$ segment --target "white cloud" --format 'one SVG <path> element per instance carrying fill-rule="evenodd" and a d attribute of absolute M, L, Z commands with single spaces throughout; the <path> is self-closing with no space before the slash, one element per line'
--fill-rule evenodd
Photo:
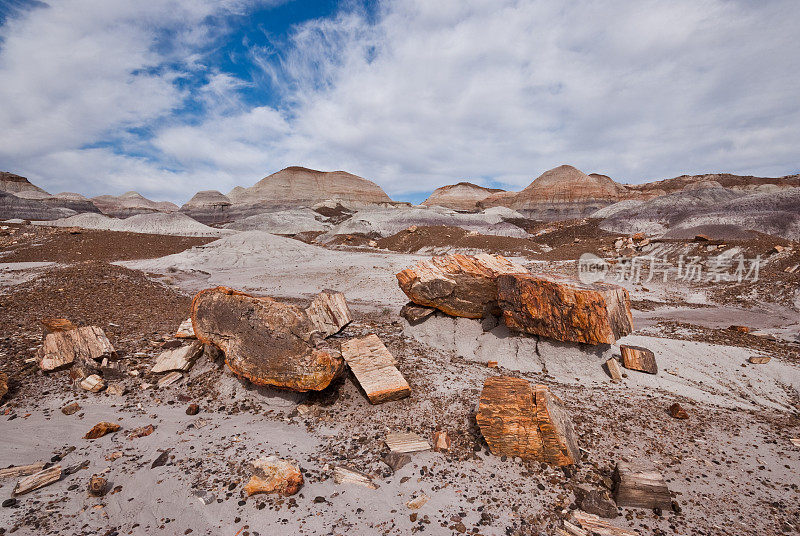
<path fill-rule="evenodd" d="M 208 2 L 154 0 L 146 3 L 71 0 L 49 10 L 38 10 L 0 30 L 6 40 L 0 51 L 0 98 L 16 104 L 0 108 L 0 159 L 44 180 L 82 187 L 78 180 L 92 180 L 89 190 L 104 186 L 135 187 L 173 198 L 186 199 L 197 189 L 244 186 L 286 165 L 299 164 L 326 169 L 345 169 L 379 182 L 391 195 L 426 190 L 460 179 L 493 180 L 520 187 L 545 170 L 564 163 L 633 183 L 686 173 L 718 171 L 772 175 L 797 172 L 800 113 L 795 101 L 800 55 L 794 24 L 800 14 L 800 4 L 790 0 L 760 3 L 712 0 L 577 2 L 502 0 L 397 0 L 385 3 L 374 20 L 355 9 L 300 25 L 282 50 L 252 48 L 253 63 L 263 68 L 264 78 L 280 88 L 280 105 L 250 107 L 239 98 L 242 81 L 212 69 L 209 84 L 198 94 L 207 111 L 201 123 L 185 124 L 173 111 L 185 96 L 171 83 L 179 67 L 162 68 L 169 59 L 184 58 L 185 70 L 204 68 L 198 52 L 214 30 L 200 24 L 206 14 L 231 7 Z M 80 146 L 121 135 L 133 155 L 148 154 L 148 160 Z M 169 50 L 154 49 L 154 26 L 174 28 L 176 44 Z M 130 126 L 144 126 L 154 133 L 150 140 L 122 134 Z M 162 67 L 136 76 L 130 73 L 153 66 Z"/>

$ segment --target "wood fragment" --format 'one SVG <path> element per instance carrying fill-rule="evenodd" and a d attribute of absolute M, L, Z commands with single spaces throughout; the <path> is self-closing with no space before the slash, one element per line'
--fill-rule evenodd
<path fill-rule="evenodd" d="M 353 372 L 356 378 L 372 404 L 378 404 L 403 398 L 409 396 L 411 391 L 408 383 L 396 367 L 394 358 L 377 335 L 371 334 L 364 338 L 347 340 L 341 346 L 342 356 Z"/>
<path fill-rule="evenodd" d="M 181 323 L 177 331 L 174 335 L 175 338 L 182 339 L 192 339 L 196 338 L 193 327 L 191 317 Z"/>
<path fill-rule="evenodd" d="M 158 380 L 157 384 L 159 388 L 164 388 L 174 384 L 179 381 L 183 378 L 183 373 L 175 371 L 177 372 L 171 372 L 167 374 Z"/>
<path fill-rule="evenodd" d="M 98 475 L 92 475 L 89 482 L 88 486 L 88 490 L 89 494 L 96 497 L 100 497 L 104 496 L 107 490 L 107 481 L 105 478 Z"/>
<path fill-rule="evenodd" d="M 619 461 L 612 476 L 615 483 L 615 501 L 618 506 L 626 506 L 651 509 L 658 508 L 667 509 L 671 508 L 671 498 L 670 493 L 662 474 L 657 471 L 651 466 L 639 463 L 635 464 Z"/>
<path fill-rule="evenodd" d="M 386 437 L 385 442 L 390 451 L 397 453 L 407 453 L 431 450 L 431 446 L 428 442 L 414 432 L 407 433 L 403 432 L 390 432 Z"/>
<path fill-rule="evenodd" d="M 451 439 L 446 431 L 435 431 L 433 437 L 433 449 L 435 452 L 448 451 L 451 447 Z"/>
<path fill-rule="evenodd" d="M 752 356 L 748 358 L 748 360 L 751 364 L 764 364 L 768 363 L 771 359 L 771 357 L 769 356 Z"/>
<path fill-rule="evenodd" d="M 197 358 L 202 354 L 203 348 L 203 344 L 197 340 L 193 340 L 190 344 L 176 348 L 166 350 L 157 357 L 154 365 L 150 371 L 154 373 L 160 373 L 172 371 L 181 371 L 186 372 L 191 368 Z"/>
<path fill-rule="evenodd" d="M 574 532 L 567 528 L 567 522 L 565 522 L 565 527 L 569 533 L 578 536 L 586 535 L 609 536 L 639 536 L 638 532 L 628 529 L 617 527 L 613 525 L 608 521 L 596 515 L 587 513 L 576 509 L 572 514 L 571 519 L 571 527 L 578 526 L 583 532 Z"/>
<path fill-rule="evenodd" d="M 335 466 L 333 473 L 334 482 L 337 484 L 355 484 L 372 489 L 377 489 L 378 487 L 372 480 L 372 478 L 368 474 L 343 466 Z"/>
<path fill-rule="evenodd" d="M 418 509 L 425 505 L 430 499 L 428 495 L 421 493 L 411 500 L 406 503 L 407 507 L 411 509 Z"/>
<path fill-rule="evenodd" d="M 87 326 L 65 331 L 50 332 L 45 338 L 44 345 L 37 351 L 42 371 L 52 371 L 76 362 L 94 366 L 94 362 L 105 357 L 112 357 L 116 355 L 115 351 L 102 329 L 96 326 Z"/>
<path fill-rule="evenodd" d="M 121 428 L 119 424 L 107 422 L 103 421 L 96 424 L 84 437 L 84 439 L 96 439 L 104 436 L 104 435 L 118 431 Z"/>
<path fill-rule="evenodd" d="M 620 347 L 623 366 L 628 369 L 644 372 L 651 374 L 657 374 L 658 370 L 654 353 L 649 349 L 642 347 L 622 344 Z"/>
<path fill-rule="evenodd" d="M 69 320 L 64 318 L 42 318 L 41 323 L 47 332 L 51 333 L 63 331 L 68 331 L 74 329 L 78 327 Z"/>
<path fill-rule="evenodd" d="M 669 413 L 673 418 L 680 419 L 687 419 L 690 417 L 686 411 L 678 402 L 672 404 L 669 408 Z"/>
<path fill-rule="evenodd" d="M 9 467 L 4 469 L 0 469 L 0 479 L 23 476 L 29 475 L 40 471 L 44 468 L 45 462 L 41 461 L 32 464 Z"/>
<path fill-rule="evenodd" d="M 322 333 L 324 337 L 328 337 L 339 332 L 352 321 L 352 316 L 347 304 L 343 293 L 330 290 L 324 290 L 315 296 L 310 305 L 305 311 L 313 326 Z"/>
<path fill-rule="evenodd" d="M 96 393 L 102 390 L 105 386 L 105 382 L 99 375 L 95 374 L 91 374 L 83 379 L 79 384 L 81 388 L 90 392 Z"/>
<path fill-rule="evenodd" d="M 610 358 L 605 363 L 607 371 L 612 379 L 613 380 L 622 380 L 622 372 L 618 360 L 614 358 Z"/>
<path fill-rule="evenodd" d="M 13 491 L 13 495 L 21 495 L 40 488 L 55 482 L 61 478 L 62 474 L 62 468 L 60 463 L 51 467 L 47 468 L 25 477 L 19 480 Z"/>

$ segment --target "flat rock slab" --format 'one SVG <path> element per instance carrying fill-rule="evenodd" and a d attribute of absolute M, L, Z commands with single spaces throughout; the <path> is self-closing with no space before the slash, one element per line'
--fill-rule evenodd
<path fill-rule="evenodd" d="M 342 343 L 342 356 L 350 368 L 372 404 L 378 404 L 389 401 L 397 400 L 409 396 L 411 391 L 409 385 L 396 366 L 396 362 L 394 358 L 377 335 L 372 334 L 362 338 L 348 340 Z"/>
<path fill-rule="evenodd" d="M 162 352 L 157 358 L 151 372 L 158 373 L 173 371 L 188 371 L 191 367 L 196 359 L 202 354 L 203 344 L 199 341 L 195 340 L 189 344 Z"/>
<path fill-rule="evenodd" d="M 322 390 L 344 370 L 344 362 L 339 351 L 326 343 L 303 310 L 289 304 L 282 303 L 268 297 L 256 297 L 224 287 L 203 290 L 194 297 L 191 309 L 192 323 L 197 337 L 201 342 L 214 345 L 224 351 L 226 364 L 237 375 L 259 385 L 268 385 L 300 391 Z"/>
<path fill-rule="evenodd" d="M 21 495 L 58 481 L 62 475 L 62 466 L 58 464 L 30 475 L 23 478 L 18 482 L 13 491 L 14 495 Z"/>
<path fill-rule="evenodd" d="M 339 332 L 352 321 L 352 315 L 348 307 L 343 293 L 330 290 L 325 290 L 314 297 L 309 307 L 305 310 L 307 315 L 313 326 L 321 332 L 324 337 L 328 337 Z"/>
<path fill-rule="evenodd" d="M 642 463 L 630 463 L 621 461 L 617 464 L 613 476 L 615 484 L 614 494 L 616 505 L 650 509 L 659 508 L 666 510 L 671 508 L 671 498 L 669 490 L 662 474 L 649 465 Z"/>
<path fill-rule="evenodd" d="M 622 372 L 618 360 L 614 358 L 609 358 L 605 364 L 607 371 L 612 379 L 617 381 L 622 380 Z"/>
<path fill-rule="evenodd" d="M 334 482 L 337 484 L 356 484 L 371 489 L 377 489 L 378 487 L 372 480 L 370 475 L 354 469 L 342 466 L 335 466 L 333 473 Z"/>
<path fill-rule="evenodd" d="M 52 371 L 70 365 L 75 362 L 92 364 L 94 361 L 115 356 L 115 351 L 102 329 L 96 326 L 87 326 L 65 331 L 58 331 L 47 334 L 44 343 L 38 354 L 40 367 L 43 371 Z"/>
<path fill-rule="evenodd" d="M 480 318 L 497 311 L 497 277 L 503 274 L 524 274 L 528 271 L 522 266 L 501 256 L 486 254 L 474 256 L 455 254 L 422 261 L 398 273 L 397 277 L 400 287 L 410 300 L 416 304 L 436 308 L 450 315 L 471 318 Z"/>
<path fill-rule="evenodd" d="M 559 466 L 575 464 L 581 459 L 573 425 L 560 399 L 551 394 L 546 386 L 540 385 L 533 386 L 526 380 L 504 376 L 490 377 L 485 381 L 476 419 L 483 435 L 492 453 L 496 455 L 517 456 Z"/>
<path fill-rule="evenodd" d="M 191 317 L 181 323 L 174 337 L 180 339 L 191 339 L 196 338 L 193 327 Z"/>
<path fill-rule="evenodd" d="M 0 479 L 23 476 L 29 475 L 40 471 L 44 468 L 45 462 L 41 461 L 28 465 L 16 466 L 0 469 Z"/>
<path fill-rule="evenodd" d="M 654 353 L 648 349 L 643 347 L 621 344 L 620 348 L 623 366 L 628 369 L 644 372 L 651 374 L 657 374 L 658 369 Z"/>
<path fill-rule="evenodd" d="M 587 284 L 564 277 L 546 274 L 510 274 L 498 276 L 497 283 L 499 305 L 503 312 L 503 317 L 507 326 L 512 329 L 561 341 L 593 344 L 612 344 L 621 337 L 634 331 L 628 291 L 617 285 L 602 283 Z"/>
<path fill-rule="evenodd" d="M 422 321 L 434 313 L 437 309 L 430 307 L 417 305 L 412 302 L 410 302 L 402 307 L 399 315 L 406 319 L 409 323 L 414 324 Z"/>
<path fill-rule="evenodd" d="M 415 433 L 395 432 L 391 432 L 386 436 L 385 443 L 391 452 L 400 454 L 414 452 L 426 451 L 431 449 L 430 443 Z"/>

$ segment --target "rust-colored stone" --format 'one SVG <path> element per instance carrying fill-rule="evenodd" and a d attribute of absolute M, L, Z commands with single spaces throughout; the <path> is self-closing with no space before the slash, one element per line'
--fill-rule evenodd
<path fill-rule="evenodd" d="M 89 482 L 88 487 L 88 491 L 90 495 L 97 497 L 101 497 L 105 495 L 107 488 L 107 480 L 99 475 L 92 475 Z"/>
<path fill-rule="evenodd" d="M 292 305 L 279 302 L 269 297 L 255 297 L 223 286 L 202 291 L 193 298 L 191 316 L 195 335 L 201 342 L 214 345 L 222 350 L 225 355 L 225 362 L 234 373 L 259 385 L 268 385 L 300 391 L 322 390 L 344 370 L 344 362 L 339 351 L 325 342 L 304 311 Z"/>
<path fill-rule="evenodd" d="M 304 480 L 299 468 L 296 464 L 289 460 L 280 459 L 275 456 L 267 456 L 253 462 L 254 472 L 244 490 L 248 496 L 258 493 L 277 493 L 288 496 L 297 493 L 303 485 Z"/>
<path fill-rule="evenodd" d="M 128 433 L 128 439 L 131 440 L 137 438 L 149 436 L 151 434 L 155 431 L 155 425 L 150 424 L 143 427 L 137 428 Z"/>
<path fill-rule="evenodd" d="M 501 256 L 486 254 L 474 256 L 455 254 L 422 261 L 398 273 L 397 278 L 401 288 L 411 301 L 417 304 L 436 308 L 450 315 L 471 318 L 481 318 L 489 314 L 497 312 L 497 279 L 501 274 L 528 273 L 524 267 Z"/>
<path fill-rule="evenodd" d="M 559 276 L 544 274 L 508 274 L 497 278 L 499 304 L 506 324 L 513 329 L 558 340 L 591 344 L 612 344 L 619 338 L 632 332 L 633 327 L 628 290 L 617 285 L 602 283 L 585 284 L 578 281 Z"/>
<path fill-rule="evenodd" d="M 120 429 L 120 425 L 115 423 L 105 422 L 98 422 L 84 437 L 84 439 L 96 439 L 104 436 L 104 435 L 118 431 Z"/>
<path fill-rule="evenodd" d="M 642 347 L 622 344 L 620 347 L 623 366 L 628 369 L 635 370 L 652 374 L 657 374 L 658 370 L 654 353 L 649 349 Z"/>
<path fill-rule="evenodd" d="M 669 413 L 673 418 L 680 419 L 687 419 L 690 417 L 686 411 L 678 402 L 672 404 L 669 408 Z"/>
<path fill-rule="evenodd" d="M 64 331 L 68 331 L 73 329 L 77 329 L 77 326 L 67 319 L 61 318 L 43 318 L 41 322 L 47 332 L 50 333 Z"/>
<path fill-rule="evenodd" d="M 559 466 L 574 464 L 581 460 L 573 426 L 561 400 L 551 394 L 546 386 L 540 385 L 533 386 L 526 380 L 503 376 L 486 379 L 481 395 L 479 409 L 476 419 L 492 453 L 496 455 L 518 456 L 524 459 L 531 459 Z"/>
<path fill-rule="evenodd" d="M 750 332 L 750 328 L 746 326 L 740 325 L 730 325 L 728 329 L 732 331 L 735 331 L 740 333 L 747 334 Z"/>
<path fill-rule="evenodd" d="M 451 439 L 447 431 L 436 431 L 433 435 L 433 450 L 437 452 L 450 450 L 451 446 Z"/>

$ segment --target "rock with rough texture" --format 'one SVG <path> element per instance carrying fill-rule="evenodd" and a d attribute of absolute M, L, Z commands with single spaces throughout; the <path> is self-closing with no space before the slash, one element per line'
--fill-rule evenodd
<path fill-rule="evenodd" d="M 427 206 L 440 206 L 461 211 L 474 211 L 478 210 L 477 203 L 492 195 L 503 191 L 502 189 L 486 188 L 467 182 L 460 182 L 456 184 L 443 186 L 434 190 L 431 195 L 421 204 Z"/>
<path fill-rule="evenodd" d="M 296 494 L 303 485 L 304 481 L 298 465 L 290 460 L 284 460 L 274 456 L 266 456 L 253 461 L 254 473 L 244 489 L 248 496 L 259 493 L 276 493 L 288 496 Z"/>
<path fill-rule="evenodd" d="M 687 419 L 690 417 L 686 411 L 678 402 L 671 404 L 669 408 L 669 413 L 673 418 L 680 419 Z"/>
<path fill-rule="evenodd" d="M 194 340 L 190 344 L 162 352 L 157 358 L 155 363 L 151 370 L 154 373 L 160 373 L 174 371 L 188 371 L 194 363 L 197 358 L 202 354 L 203 349 L 203 345 L 200 341 Z"/>
<path fill-rule="evenodd" d="M 88 485 L 87 490 L 89 494 L 96 497 L 100 497 L 104 496 L 107 490 L 107 481 L 105 478 L 98 475 L 92 475 L 89 481 Z"/>
<path fill-rule="evenodd" d="M 193 325 L 192 327 L 191 317 L 181 323 L 177 331 L 174 335 L 175 338 L 182 339 L 192 339 L 196 338 L 194 332 Z"/>
<path fill-rule="evenodd" d="M 21 495 L 48 485 L 57 481 L 62 477 L 62 466 L 57 464 L 25 477 L 20 480 L 15 487 L 13 493 L 15 495 Z"/>
<path fill-rule="evenodd" d="M 204 224 L 221 223 L 231 221 L 230 212 L 229 208 L 232 204 L 231 200 L 220 192 L 215 190 L 198 191 L 188 202 L 181 206 L 179 211 L 191 217 Z"/>
<path fill-rule="evenodd" d="M 546 274 L 511 274 L 500 276 L 497 281 L 499 303 L 506 324 L 509 328 L 562 341 L 592 344 L 612 344 L 621 337 L 633 331 L 629 292 L 621 286 L 604 283 L 585 284 L 578 281 L 559 276 Z"/>
<path fill-rule="evenodd" d="M 392 469 L 393 473 L 395 473 L 401 469 L 404 466 L 411 462 L 411 456 L 405 453 L 394 452 L 390 452 L 382 457 L 383 462 Z"/>
<path fill-rule="evenodd" d="M 344 359 L 350 368 L 372 404 L 378 404 L 404 398 L 410 395 L 411 391 L 409 385 L 396 366 L 396 362 L 394 358 L 377 335 L 371 334 L 366 337 L 348 340 L 342 343 L 341 351 Z"/>
<path fill-rule="evenodd" d="M 43 318 L 41 322 L 45 329 L 47 333 L 51 333 L 63 331 L 67 331 L 77 329 L 77 326 L 67 319 L 61 318 Z"/>
<path fill-rule="evenodd" d="M 412 432 L 391 432 L 386 435 L 385 443 L 392 453 L 404 454 L 405 453 L 425 451 L 432 449 L 430 444 L 424 439 L 417 434 Z"/>
<path fill-rule="evenodd" d="M 423 261 L 401 271 L 396 276 L 401 288 L 411 301 L 417 304 L 436 308 L 450 315 L 471 318 L 481 318 L 497 311 L 497 278 L 504 274 L 524 274 L 528 271 L 522 266 L 501 256 L 485 254 L 474 256 L 456 254 L 438 257 Z"/>
<path fill-rule="evenodd" d="M 603 536 L 640 536 L 639 532 L 629 529 L 617 527 L 596 515 L 578 510 L 574 510 L 571 514 L 570 520 L 563 520 L 564 531 L 557 530 L 555 535 L 560 536 L 565 533 L 568 536 L 588 536 L 592 535 Z"/>
<path fill-rule="evenodd" d="M 202 291 L 193 298 L 191 309 L 192 323 L 196 337 L 202 342 L 218 347 L 225 355 L 225 362 L 234 373 L 258 385 L 268 385 L 300 391 L 323 390 L 344 370 L 344 362 L 339 351 L 326 343 L 303 310 L 289 304 L 282 303 L 268 297 L 254 297 L 223 286 Z"/>
<path fill-rule="evenodd" d="M 7 394 L 8 390 L 8 377 L 6 373 L 0 371 L 0 400 Z"/>
<path fill-rule="evenodd" d="M 492 453 L 496 455 L 518 456 L 524 459 L 531 459 L 557 466 L 570 465 L 579 462 L 580 456 L 573 425 L 561 400 L 551 394 L 546 386 L 540 385 L 533 386 L 526 380 L 502 376 L 488 378 L 485 382 L 476 419 Z"/>
<path fill-rule="evenodd" d="M 328 337 L 339 332 L 352 321 L 352 316 L 347 304 L 343 293 L 330 290 L 325 290 L 314 297 L 310 305 L 305 311 L 312 324 L 322 333 L 324 337 Z"/>
<path fill-rule="evenodd" d="M 608 490 L 586 489 L 579 487 L 575 491 L 576 497 L 576 501 L 584 512 L 606 518 L 616 518 L 619 514 L 616 506 Z"/>
<path fill-rule="evenodd" d="M 451 447 L 451 439 L 449 435 L 446 431 L 435 431 L 433 437 L 433 449 L 435 452 L 448 451 Z"/>
<path fill-rule="evenodd" d="M 97 439 L 111 433 L 118 431 L 120 428 L 119 424 L 107 422 L 103 421 L 96 424 L 84 437 L 84 439 Z"/>
<path fill-rule="evenodd" d="M 643 347 L 621 344 L 620 348 L 623 366 L 628 369 L 644 372 L 651 374 L 657 374 L 658 370 L 654 353 L 648 349 Z"/>
<path fill-rule="evenodd" d="M 85 390 L 90 392 L 95 393 L 102 391 L 105 387 L 105 382 L 102 377 L 96 374 L 91 374 L 81 380 L 79 384 L 81 388 Z"/>
<path fill-rule="evenodd" d="M 643 464 L 636 464 L 619 461 L 612 476 L 616 486 L 614 490 L 616 505 L 651 509 L 656 508 L 671 509 L 671 498 L 669 490 L 662 474 L 658 472 L 651 466 Z"/>
<path fill-rule="evenodd" d="M 400 315 L 404 318 L 411 324 L 415 324 L 420 322 L 433 314 L 436 310 L 435 308 L 417 305 L 412 302 L 410 302 L 401 308 Z"/>
<path fill-rule="evenodd" d="M 614 358 L 611 358 L 606 361 L 605 365 L 608 372 L 612 379 L 617 381 L 622 380 L 622 372 L 618 360 Z"/>
<path fill-rule="evenodd" d="M 51 371 L 76 362 L 93 366 L 94 361 L 115 356 L 115 351 L 102 329 L 96 326 L 86 326 L 65 331 L 50 332 L 46 337 L 44 344 L 38 351 L 39 362 L 40 368 L 44 371 Z"/>

